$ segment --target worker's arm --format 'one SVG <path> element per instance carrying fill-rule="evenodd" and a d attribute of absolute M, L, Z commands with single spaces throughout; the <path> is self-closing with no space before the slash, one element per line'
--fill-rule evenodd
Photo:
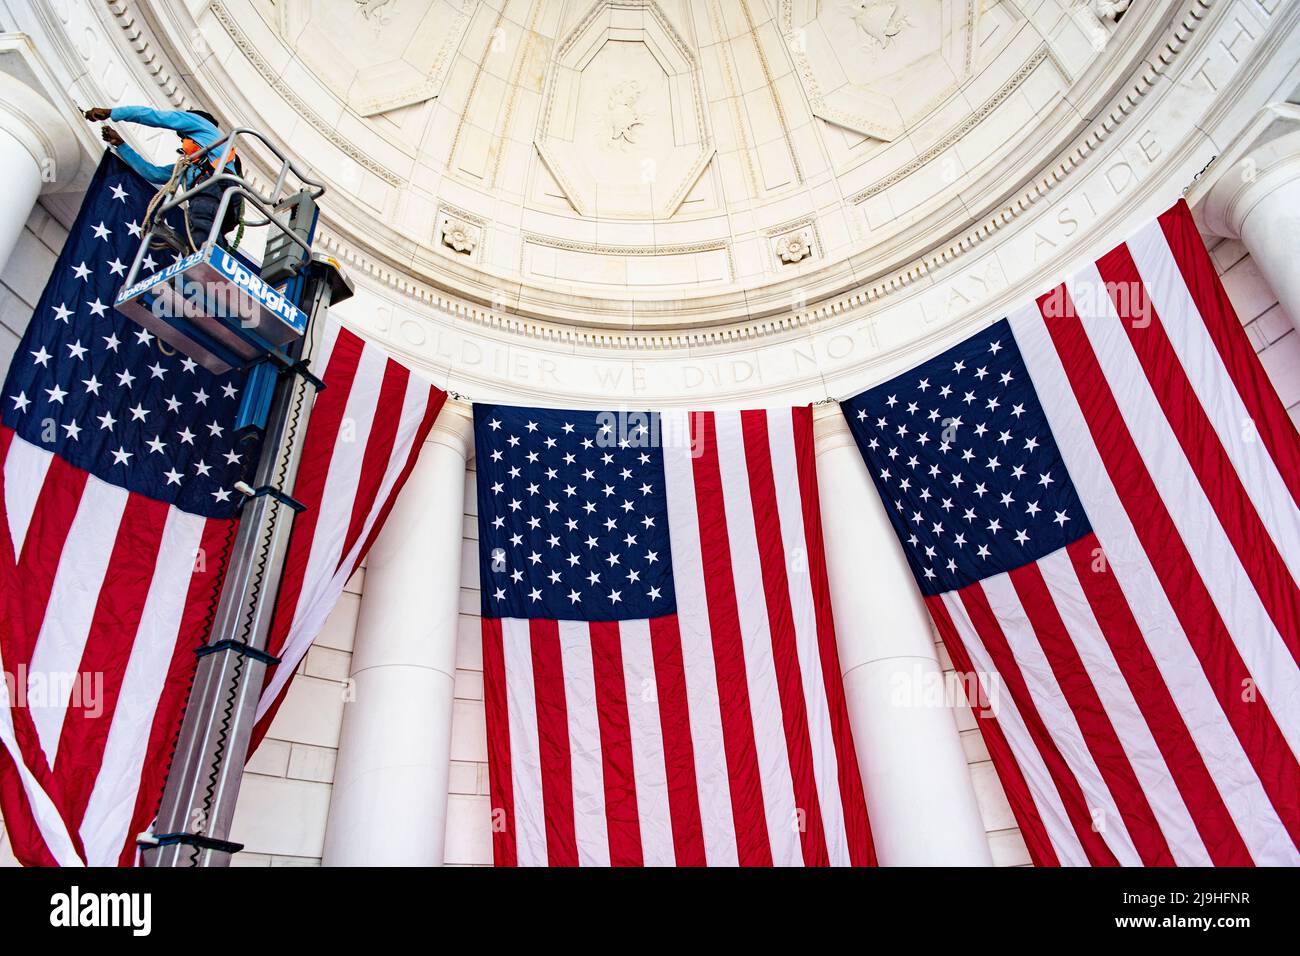
<path fill-rule="evenodd" d="M 102 138 L 124 162 L 149 182 L 160 184 L 168 182 L 172 176 L 173 168 L 154 164 L 147 161 L 136 151 L 125 143 L 120 135 L 111 127 L 105 126 L 101 131 Z"/>
<path fill-rule="evenodd" d="M 185 111 L 173 110 L 162 111 L 143 106 L 120 106 L 112 109 L 109 114 L 110 120 L 122 122 L 131 122 L 152 127 L 170 129 L 193 140 L 202 147 L 209 146 L 221 137 L 220 131 L 213 124 L 194 114 Z"/>

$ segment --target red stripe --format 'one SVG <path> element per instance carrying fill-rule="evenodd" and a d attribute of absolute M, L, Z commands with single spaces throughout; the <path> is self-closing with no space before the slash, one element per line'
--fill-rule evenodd
<path fill-rule="evenodd" d="M 804 536 L 815 608 L 823 675 L 838 765 L 838 775 L 850 860 L 853 866 L 877 866 L 862 781 L 849 720 L 837 647 L 823 540 L 817 479 L 812 406 L 792 408 L 794 439 L 802 504 Z"/>
<path fill-rule="evenodd" d="M 1246 698 L 1242 690 L 1255 684 L 1138 453 L 1079 320 L 1063 317 L 1045 322 L 1100 457 L 1168 599 L 1222 707 L 1256 769 L 1261 782 L 1293 839 L 1300 845 L 1300 769 L 1267 704 Z M 1069 316 L 1075 314 L 1064 287 L 1047 294 L 1065 296 Z"/>
<path fill-rule="evenodd" d="M 320 392 L 313 407 L 293 494 L 307 509 L 295 518 L 277 597 L 277 609 L 268 639 L 267 651 L 276 655 L 282 650 L 298 607 L 316 528 L 320 518 L 320 505 L 343 418 L 365 344 L 356 336 L 340 328 L 324 374 L 329 386 Z M 267 673 L 268 680 L 274 671 L 269 669 Z"/>
<path fill-rule="evenodd" d="M 1097 558 L 1103 553 L 1094 533 L 1067 545 L 1067 551 L 1091 610 L 1150 730 L 1206 848 L 1215 865 L 1240 866 L 1252 864 L 1250 854 L 1169 691 L 1109 562 L 1097 569 Z"/>
<path fill-rule="evenodd" d="M 95 768 L 101 767 L 104 748 L 153 577 L 169 505 L 142 495 L 129 494 L 125 505 L 86 640 L 86 645 L 78 670 L 81 678 L 102 679 L 102 687 L 96 701 L 96 714 L 83 707 L 70 707 L 66 710 L 60 736 L 54 772 L 61 784 L 59 802 L 65 817 L 79 827 L 96 781 Z"/>
<path fill-rule="evenodd" d="M 745 866 L 771 866 L 773 862 L 758 764 L 730 552 L 717 447 L 714 413 L 692 415 L 692 447 L 700 452 L 692 459 L 704 581 L 713 648 L 739 863 Z"/>
<path fill-rule="evenodd" d="M 1122 818 L 1125 827 L 1144 865 L 1173 866 L 1176 862 L 1120 740 L 1062 619 L 1038 564 L 1032 562 L 1012 570 L 1008 575 L 1026 615 L 1030 631 L 1028 638 L 1038 642 L 1083 736 L 1084 742 Z"/>
<path fill-rule="evenodd" d="M 751 502 L 767 611 L 775 674 L 780 698 L 787 751 L 797 811 L 801 818 L 800 836 L 804 861 L 806 866 L 828 866 L 830 862 L 812 757 L 812 749 L 786 569 L 787 553 L 782 537 L 772 464 L 766 410 L 741 412 L 741 423 Z"/>
<path fill-rule="evenodd" d="M 205 524 L 200 541 L 200 548 L 207 559 L 193 570 L 180 623 L 175 649 L 163 687 L 163 692 L 155 711 L 132 822 L 119 861 L 122 866 L 132 865 L 136 854 L 135 836 L 146 828 L 156 815 L 192 685 L 197 659 L 194 652 L 206 641 L 229 559 L 230 546 L 237 530 L 237 520 L 210 519 Z"/>
<path fill-rule="evenodd" d="M 995 715 L 978 700 L 967 700 L 975 719 L 1035 866 L 1059 866 L 1060 862 L 1019 764 Z M 992 699 L 986 683 L 989 675 L 979 676 L 972 664 L 968 652 L 941 596 L 933 595 L 924 599 L 957 672 L 964 678 L 963 686 L 968 686 L 972 677 L 979 678 L 986 698 Z"/>
<path fill-rule="evenodd" d="M 562 658 L 557 621 L 540 619 L 529 621 L 539 743 L 543 805 L 546 823 L 548 864 L 552 866 L 578 866 L 574 817 L 571 754 Z"/>
<path fill-rule="evenodd" d="M 630 725 L 626 696 L 626 680 L 621 650 L 619 622 L 591 622 L 589 626 L 592 652 L 594 683 L 601 743 L 602 769 L 610 861 L 613 866 L 643 866 L 643 856 Z"/>
<path fill-rule="evenodd" d="M 1124 329 L 1167 420 L 1212 507 L 1263 603 L 1294 659 L 1300 663 L 1300 589 L 1256 509 L 1169 340 L 1162 319 L 1156 313 L 1128 247 L 1123 244 L 1101 258 L 1096 265 L 1119 311 L 1123 306 L 1123 290 L 1127 290 L 1134 314 L 1150 318 L 1150 324 L 1140 328 L 1121 313 L 1119 324 Z M 1177 322 L 1188 317 L 1169 317 Z"/>
<path fill-rule="evenodd" d="M 1186 201 L 1181 199 L 1174 207 L 1159 217 L 1159 224 L 1192 298 L 1246 409 L 1296 503 L 1300 506 L 1300 437 L 1247 338 L 1201 239 Z"/>
<path fill-rule="evenodd" d="M 707 862 L 703 836 L 682 648 L 677 615 L 649 619 L 667 782 L 676 866 L 706 866 Z"/>
<path fill-rule="evenodd" d="M 340 566 L 360 536 L 377 499 L 384 476 L 391 464 L 399 425 L 401 421 L 407 387 L 411 377 L 408 368 L 389 359 L 385 366 L 355 490 L 350 520 L 340 553 Z"/>
<path fill-rule="evenodd" d="M 1042 719 L 1004 634 L 1000 623 L 991 608 L 981 584 L 975 583 L 957 592 L 998 675 L 1009 691 L 1031 738 L 1055 784 L 1062 803 L 1088 858 L 1093 865 L 1119 865 L 1101 834 L 1094 830 L 1086 799 L 1078 781 L 1063 757 Z"/>
<path fill-rule="evenodd" d="M 484 690 L 494 865 L 501 867 L 515 867 L 517 862 L 510 737 L 502 630 L 499 619 L 481 618 L 484 676 Z"/>

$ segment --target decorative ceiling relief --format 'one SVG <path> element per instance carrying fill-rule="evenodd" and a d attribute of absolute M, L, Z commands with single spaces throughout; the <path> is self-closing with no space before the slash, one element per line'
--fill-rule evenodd
<path fill-rule="evenodd" d="M 341 98 L 362 116 L 373 116 L 436 97 L 449 63 L 473 12 L 476 0 L 284 0 L 274 21 L 283 41 Z"/>
<path fill-rule="evenodd" d="M 651 219 L 671 217 L 690 192 L 714 153 L 695 56 L 656 3 L 636 0 L 606 0 L 598 3 L 559 44 L 551 64 L 535 148 L 574 209 L 586 217 Z"/>
<path fill-rule="evenodd" d="M 892 141 L 959 87 L 971 74 L 980 7 L 972 0 L 780 0 L 780 26 L 816 116 L 829 122 L 880 140 Z"/>

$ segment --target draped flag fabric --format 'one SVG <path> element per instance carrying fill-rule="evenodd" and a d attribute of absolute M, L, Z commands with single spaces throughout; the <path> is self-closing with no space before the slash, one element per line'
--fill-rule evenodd
<path fill-rule="evenodd" d="M 485 693 L 496 865 L 862 865 L 874 862 L 863 792 L 847 718 L 831 615 L 817 495 L 810 408 L 708 413 L 594 413 L 475 405 Z"/>
<path fill-rule="evenodd" d="M 1231 308 L 1185 203 L 1181 203 L 1054 290 L 941 355 L 842 404 L 936 625 L 958 671 L 978 675 L 977 720 L 1035 864 L 1044 865 L 1232 865 L 1300 863 L 1300 667 L 1300 441 Z"/>
<path fill-rule="evenodd" d="M 204 642 L 237 528 L 239 497 L 232 485 L 251 478 L 260 450 L 256 439 L 236 439 L 232 425 L 244 380 L 240 371 L 214 376 L 117 314 L 111 305 L 140 240 L 140 224 L 153 189 L 110 154 L 102 162 L 8 371 L 0 420 L 4 520 L 0 541 L 0 808 L 16 857 L 26 865 L 131 864 L 137 837 L 155 815 L 195 666 L 195 650 Z M 284 658 L 263 696 L 265 711 L 294 669 L 381 524 L 445 396 L 331 321 L 322 331 L 326 385 L 307 430 L 297 495 L 309 508 L 296 521 L 272 650 Z M 349 418 L 350 441 L 339 441 L 339 418 Z"/>

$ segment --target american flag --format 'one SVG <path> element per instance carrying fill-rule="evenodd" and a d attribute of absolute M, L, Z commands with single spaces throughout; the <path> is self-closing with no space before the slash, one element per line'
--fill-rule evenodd
<path fill-rule="evenodd" d="M 17 858 L 28 865 L 129 864 L 135 859 L 135 839 L 156 812 L 200 645 L 205 639 L 234 538 L 241 500 L 233 482 L 251 477 L 260 453 L 258 440 L 236 438 L 232 426 L 244 382 L 240 371 L 214 376 L 116 313 L 111 305 L 141 238 L 140 222 L 154 190 L 111 154 L 103 160 L 14 358 L 4 387 L 0 437 L 4 513 L 0 568 L 4 613 L 0 618 L 0 668 L 5 675 L 0 706 L 0 809 Z M 307 431 L 298 497 L 307 505 L 291 540 L 289 567 L 298 577 L 282 594 L 273 650 L 284 659 L 263 697 L 266 710 L 298 663 L 385 515 L 444 396 L 332 322 L 323 332 L 326 386 Z M 408 384 L 394 413 L 376 411 L 398 380 Z M 338 441 L 340 407 L 358 423 L 353 441 Z M 414 427 L 405 410 L 422 398 Z M 327 473 L 336 486 L 322 492 L 318 477 Z M 153 269 L 171 262 L 154 252 Z"/>
<path fill-rule="evenodd" d="M 857 865 L 874 862 L 861 781 L 849 729 L 831 616 L 817 497 L 810 408 L 708 413 L 601 413 L 475 405 L 482 628 L 495 861 L 499 865 Z"/>
<path fill-rule="evenodd" d="M 1300 442 L 1232 311 L 1184 202 L 1051 292 L 924 364 L 846 402 L 842 406 L 955 668 L 979 676 L 978 723 L 1035 863 L 1042 865 L 1239 865 L 1300 863 L 1300 710 L 1300 590 Z"/>

